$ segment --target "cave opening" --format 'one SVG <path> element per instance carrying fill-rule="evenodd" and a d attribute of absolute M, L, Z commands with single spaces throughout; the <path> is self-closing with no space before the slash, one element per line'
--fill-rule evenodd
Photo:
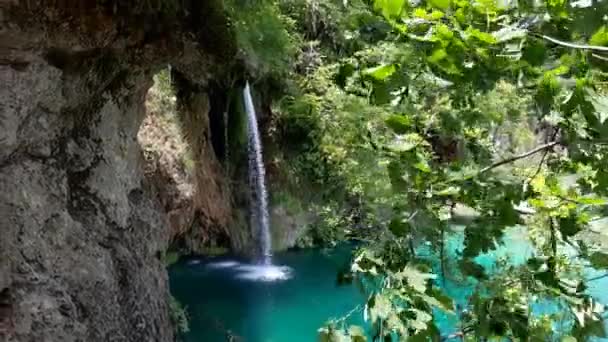
<path fill-rule="evenodd" d="M 0 336 L 6 335 L 12 327 L 13 306 L 12 304 L 10 287 L 9 289 L 8 287 L 0 290 Z"/>
<path fill-rule="evenodd" d="M 213 148 L 217 158 L 223 163 L 225 163 L 227 155 L 227 141 L 226 136 L 228 105 L 228 91 L 220 86 L 212 86 L 208 88 L 209 104 L 209 121 L 210 137 Z"/>

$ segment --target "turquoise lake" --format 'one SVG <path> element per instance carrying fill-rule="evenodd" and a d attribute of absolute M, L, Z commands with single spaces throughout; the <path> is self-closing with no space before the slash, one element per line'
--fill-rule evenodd
<path fill-rule="evenodd" d="M 364 301 L 364 298 L 355 286 L 337 286 L 337 275 L 340 269 L 347 266 L 350 260 L 350 247 L 342 247 L 331 250 L 311 250 L 280 253 L 274 257 L 274 263 L 289 266 L 293 271 L 292 277 L 287 280 L 271 282 L 249 280 L 235 278 L 235 268 L 208 266 L 231 260 L 224 258 L 203 260 L 197 264 L 198 259 L 183 260 L 171 268 L 171 290 L 174 296 L 187 307 L 190 318 L 190 331 L 183 339 L 188 342 L 216 342 L 227 341 L 227 330 L 242 338 L 236 341 L 261 342 L 316 341 L 317 329 L 329 318 L 342 316 Z M 359 323 L 362 323 L 362 315 L 358 314 Z"/>
<path fill-rule="evenodd" d="M 235 341 L 258 342 L 309 342 L 317 340 L 317 331 L 328 319 L 341 317 L 355 309 L 347 322 L 363 325 L 363 315 L 360 305 L 366 298 L 355 285 L 338 285 L 337 278 L 338 273 L 349 266 L 352 247 L 346 245 L 332 249 L 320 249 L 282 252 L 274 256 L 274 264 L 288 266 L 292 272 L 288 280 L 262 281 L 249 278 L 250 267 L 245 261 L 228 257 L 208 258 L 186 257 L 170 267 L 170 282 L 172 294 L 186 307 L 190 320 L 190 332 L 183 336 L 185 342 L 212 342 Z M 514 230 L 504 237 L 505 246 L 493 253 L 479 256 L 476 261 L 490 269 L 498 256 L 509 257 L 513 263 L 523 262 L 533 252 L 518 230 Z M 474 288 L 447 281 L 441 281 L 446 292 L 458 303 L 464 304 Z M 604 303 L 608 303 L 608 277 L 590 283 L 589 293 Z M 436 319 L 444 335 L 458 330 L 456 317 L 437 312 Z M 462 247 L 462 234 L 454 234 L 447 249 L 454 253 Z M 555 305 L 534 305 L 533 311 L 538 313 L 556 310 Z M 589 277 L 600 274 L 589 269 Z M 419 253 L 423 256 L 427 251 L 421 246 Z"/>

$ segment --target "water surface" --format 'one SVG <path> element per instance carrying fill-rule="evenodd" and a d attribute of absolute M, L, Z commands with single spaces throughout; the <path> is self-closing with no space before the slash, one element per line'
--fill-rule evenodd
<path fill-rule="evenodd" d="M 184 259 L 170 268 L 171 291 L 178 300 L 185 305 L 190 316 L 190 332 L 183 337 L 186 342 L 218 342 L 229 341 L 228 336 L 239 336 L 232 341 L 263 342 L 309 342 L 317 340 L 317 331 L 328 319 L 341 317 L 354 310 L 347 323 L 364 325 L 361 305 L 366 298 L 355 285 L 337 285 L 337 274 L 349 265 L 352 246 L 345 245 L 332 250 L 309 250 L 280 253 L 275 256 L 274 264 L 279 266 L 268 268 L 258 265 L 253 265 L 230 257 L 201 259 L 197 258 Z M 524 227 L 512 228 L 504 239 L 505 247 L 491 253 L 481 255 L 475 260 L 491 271 L 496 257 L 507 257 L 514 263 L 522 263 L 534 252 L 525 238 Z M 466 307 L 467 298 L 474 291 L 474 282 L 463 283 L 440 279 L 436 282 L 458 303 Z M 444 336 L 459 330 L 456 316 L 436 312 L 435 319 Z M 608 277 L 590 283 L 588 292 L 604 303 L 608 303 Z M 449 241 L 447 248 L 449 255 L 462 249 L 462 234 L 457 228 Z M 537 314 L 554 312 L 561 309 L 551 302 L 532 305 L 533 312 Z M 423 245 L 417 250 L 420 255 L 431 254 Z M 588 269 L 589 278 L 602 274 Z"/>
<path fill-rule="evenodd" d="M 363 302 L 364 298 L 355 286 L 337 285 L 337 275 L 341 268 L 347 267 L 350 260 L 350 247 L 344 246 L 333 250 L 311 250 L 280 253 L 274 257 L 274 264 L 288 266 L 292 271 L 290 279 L 284 280 L 266 281 L 255 276 L 247 277 L 254 272 L 247 272 L 254 266 L 241 263 L 232 258 L 225 258 L 201 260 L 197 259 L 183 260 L 171 267 L 170 274 L 172 294 L 181 302 L 185 304 L 190 317 L 190 332 L 183 339 L 188 342 L 225 342 L 228 331 L 241 337 L 236 341 L 259 342 L 305 342 L 316 341 L 317 331 L 329 318 L 342 316 Z M 358 312 L 351 321 L 362 325 L 362 314 Z"/>

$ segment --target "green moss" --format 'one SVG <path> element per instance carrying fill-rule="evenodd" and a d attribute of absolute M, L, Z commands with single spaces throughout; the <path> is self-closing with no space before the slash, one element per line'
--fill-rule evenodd
<path fill-rule="evenodd" d="M 275 189 L 271 194 L 271 202 L 273 206 L 282 206 L 290 214 L 296 214 L 300 213 L 304 211 L 303 204 L 301 199 L 286 191 L 279 189 Z"/>
<path fill-rule="evenodd" d="M 191 150 L 187 150 L 182 157 L 182 162 L 185 168 L 189 173 L 194 173 L 196 164 L 192 156 Z"/>
<path fill-rule="evenodd" d="M 225 247 L 213 246 L 209 246 L 201 249 L 201 253 L 205 255 L 212 256 L 223 255 L 228 253 L 229 249 Z"/>
<path fill-rule="evenodd" d="M 162 257 L 163 263 L 164 263 L 166 267 L 168 267 L 177 262 L 181 256 L 179 252 L 173 251 L 166 251 Z"/>

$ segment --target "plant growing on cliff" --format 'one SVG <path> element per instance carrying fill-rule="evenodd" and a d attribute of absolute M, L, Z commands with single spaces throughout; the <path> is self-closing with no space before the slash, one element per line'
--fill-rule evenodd
<path fill-rule="evenodd" d="M 175 331 L 176 335 L 184 334 L 190 331 L 189 322 L 187 312 L 185 308 L 174 296 L 170 296 L 169 304 L 169 308 L 170 318 Z"/>

